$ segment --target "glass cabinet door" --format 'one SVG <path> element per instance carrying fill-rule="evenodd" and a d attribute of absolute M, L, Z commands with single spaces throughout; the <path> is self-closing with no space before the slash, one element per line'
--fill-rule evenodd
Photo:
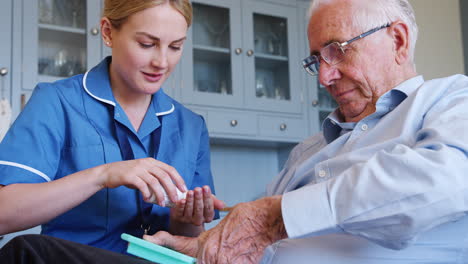
<path fill-rule="evenodd" d="M 244 32 L 246 32 L 244 46 L 249 48 L 246 52 L 247 57 L 246 64 L 246 90 L 245 98 L 249 107 L 273 111 L 299 113 L 301 110 L 300 95 L 301 91 L 297 83 L 297 69 L 292 69 L 292 67 L 300 67 L 297 52 L 297 33 L 294 29 L 296 24 L 296 11 L 294 8 L 284 7 L 278 8 L 277 5 L 257 2 L 245 1 L 246 10 L 244 16 Z"/>
<path fill-rule="evenodd" d="M 262 98 L 282 100 L 290 100 L 289 72 L 288 53 L 287 26 L 287 19 L 283 18 L 253 13 L 254 31 L 254 47 L 255 65 L 255 97 Z"/>
<path fill-rule="evenodd" d="M 336 102 L 327 91 L 326 88 L 319 84 L 317 85 L 318 89 L 317 90 L 318 100 L 316 103 L 317 105 L 319 117 L 319 123 L 321 127 L 321 125 L 326 117 L 338 107 L 338 106 Z"/>
<path fill-rule="evenodd" d="M 187 102 L 205 104 L 225 106 L 226 105 L 240 105 L 242 97 L 242 78 L 240 74 L 236 74 L 234 68 L 240 67 L 241 41 L 239 24 L 239 2 L 227 0 L 209 1 L 198 0 L 193 2 L 193 24 L 189 33 L 189 38 L 192 41 L 187 41 L 182 62 L 184 69 L 182 73 L 184 80 L 182 87 L 182 100 Z"/>
<path fill-rule="evenodd" d="M 7 100 L 11 103 L 11 92 L 10 88 L 11 76 L 12 69 L 11 68 L 12 65 L 11 60 L 12 40 L 10 36 L 12 35 L 12 13 L 13 15 L 12 1 L 9 0 L 2 3 L 2 7 L 0 11 L 0 25 L 3 25 L 0 28 L 0 34 L 5 37 L 0 38 L 0 101 Z M 1 106 L 0 111 L 2 111 Z"/>
<path fill-rule="evenodd" d="M 54 77 L 68 77 L 85 72 L 87 63 L 86 58 L 87 49 L 86 42 L 86 0 L 69 0 L 65 1 L 43 0 L 39 0 L 38 17 L 39 25 L 38 36 L 39 40 L 38 47 L 38 71 L 39 75 Z"/>
<path fill-rule="evenodd" d="M 77 0 L 38 0 L 27 4 L 31 6 L 24 6 L 25 13 L 29 13 L 29 16 L 24 18 L 25 31 L 23 35 L 29 48 L 24 48 L 23 55 L 28 64 L 27 72 L 31 73 L 27 79 L 32 80 L 30 84 L 25 87 L 31 89 L 35 86 L 35 82 L 45 81 L 49 82 L 68 77 L 85 72 L 90 66 L 96 64 L 99 60 L 101 56 L 89 56 L 89 50 L 99 50 L 100 37 L 98 27 L 100 4 L 98 1 Z M 89 42 L 88 31 L 95 42 Z M 92 17 L 88 16 L 91 9 Z M 29 78 L 32 76 L 37 76 L 37 78 Z M 89 26 L 92 22 L 93 26 Z"/>

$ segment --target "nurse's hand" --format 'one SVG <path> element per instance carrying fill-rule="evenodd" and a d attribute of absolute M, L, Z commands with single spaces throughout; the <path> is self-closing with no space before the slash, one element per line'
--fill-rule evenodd
<path fill-rule="evenodd" d="M 176 186 L 183 192 L 187 191 L 187 188 L 183 179 L 179 174 L 174 167 L 153 158 L 145 158 L 133 160 L 123 161 L 106 164 L 99 166 L 103 171 L 100 184 L 104 187 L 111 188 L 115 188 L 121 186 L 126 186 L 130 188 L 137 189 L 141 192 L 145 201 L 152 199 L 152 194 L 154 194 L 159 205 L 163 206 L 164 196 L 163 188 L 165 190 L 172 202 L 178 201 Z"/>
<path fill-rule="evenodd" d="M 225 207 L 224 203 L 213 195 L 209 186 L 203 186 L 203 188 L 198 187 L 193 190 L 188 191 L 185 199 L 182 199 L 177 202 L 175 207 L 171 209 L 170 216 L 172 221 L 176 221 L 180 223 L 192 224 L 198 226 L 208 223 L 212 221 L 214 217 L 214 209 L 221 209 Z"/>

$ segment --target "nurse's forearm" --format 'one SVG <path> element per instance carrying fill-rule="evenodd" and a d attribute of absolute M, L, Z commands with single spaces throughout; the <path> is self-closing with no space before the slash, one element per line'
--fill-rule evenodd
<path fill-rule="evenodd" d="M 102 173 L 102 167 L 97 167 L 66 176 L 60 179 L 45 183 L 31 184 L 14 184 L 6 186 L 0 188 L 0 206 L 1 210 L 0 217 L 0 235 L 22 230 L 45 223 L 78 205 L 100 190 L 102 186 L 99 179 L 99 174 Z"/>
<path fill-rule="evenodd" d="M 204 231 L 205 231 L 204 225 L 198 226 L 192 224 L 184 223 L 179 222 L 171 220 L 170 223 L 169 227 L 169 231 L 172 235 L 185 236 L 192 237 L 196 237 Z"/>

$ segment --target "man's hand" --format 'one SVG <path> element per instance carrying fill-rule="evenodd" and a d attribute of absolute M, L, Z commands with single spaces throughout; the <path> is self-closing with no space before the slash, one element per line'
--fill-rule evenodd
<path fill-rule="evenodd" d="M 257 263 L 261 258 L 266 247 L 279 240 L 287 237 L 281 213 L 281 200 L 282 196 L 275 196 L 260 199 L 256 201 L 240 204 L 234 207 L 230 213 L 214 228 L 203 233 L 197 238 L 189 238 L 177 236 L 173 236 L 166 232 L 159 232 L 152 236 L 144 236 L 144 239 L 160 245 L 172 248 L 185 254 L 193 256 L 198 258 L 199 263 Z"/>

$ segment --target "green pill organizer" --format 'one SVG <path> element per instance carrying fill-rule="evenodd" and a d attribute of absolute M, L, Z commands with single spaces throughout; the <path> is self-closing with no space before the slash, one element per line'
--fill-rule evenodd
<path fill-rule="evenodd" d="M 189 256 L 167 248 L 162 246 L 157 245 L 139 238 L 123 233 L 121 236 L 122 239 L 129 242 L 127 250 L 128 253 L 147 260 L 158 263 L 163 264 L 191 264 L 196 263 L 196 259 Z"/>

